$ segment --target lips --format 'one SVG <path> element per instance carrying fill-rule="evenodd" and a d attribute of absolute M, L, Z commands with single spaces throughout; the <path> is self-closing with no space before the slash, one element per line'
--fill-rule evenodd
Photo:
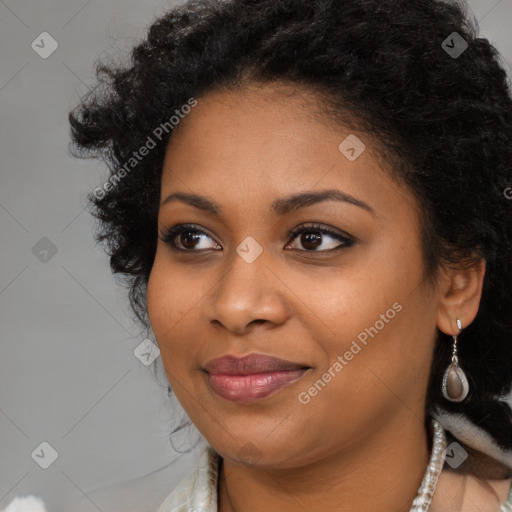
<path fill-rule="evenodd" d="M 204 370 L 208 377 L 208 381 L 213 391 L 222 398 L 235 402 L 251 402 L 268 396 L 299 380 L 311 367 L 261 354 L 252 354 L 241 359 L 230 355 L 215 359 L 206 364 Z"/>
<path fill-rule="evenodd" d="M 251 354 L 241 358 L 230 355 L 224 356 L 210 361 L 205 365 L 205 369 L 208 373 L 213 374 L 244 375 L 282 371 L 293 371 L 308 368 L 306 365 L 299 364 L 269 356 L 261 354 Z"/>

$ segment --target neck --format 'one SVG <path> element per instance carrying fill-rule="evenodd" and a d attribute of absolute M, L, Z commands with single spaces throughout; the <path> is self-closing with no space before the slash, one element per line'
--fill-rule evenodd
<path fill-rule="evenodd" d="M 332 510 L 378 510 L 382 512 L 408 511 L 416 495 L 426 470 L 430 456 L 427 444 L 427 433 L 423 423 L 407 411 L 407 415 L 385 425 L 380 425 L 355 446 L 335 452 L 324 458 L 299 467 L 279 469 L 241 466 L 224 459 L 219 473 L 218 492 L 218 512 L 254 512 L 264 510 L 279 510 L 284 512 L 325 511 L 327 506 Z"/>

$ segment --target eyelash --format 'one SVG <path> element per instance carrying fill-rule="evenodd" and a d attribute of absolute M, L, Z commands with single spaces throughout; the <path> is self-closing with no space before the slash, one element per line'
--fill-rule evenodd
<path fill-rule="evenodd" d="M 303 233 L 314 232 L 328 235 L 336 239 L 340 240 L 341 244 L 333 249 L 323 250 L 308 250 L 298 249 L 299 251 L 312 253 L 316 252 L 321 253 L 325 253 L 342 250 L 353 245 L 356 240 L 348 234 L 343 235 L 327 227 L 323 227 L 319 224 L 313 224 L 311 225 L 303 225 L 291 230 L 288 234 L 288 238 L 293 241 L 297 236 Z M 161 236 L 161 240 L 170 246 L 172 250 L 184 252 L 200 252 L 203 250 L 187 249 L 181 249 L 172 241 L 179 235 L 185 232 L 192 232 L 201 235 L 205 235 L 212 238 L 208 233 L 192 224 L 179 224 L 165 230 Z"/>

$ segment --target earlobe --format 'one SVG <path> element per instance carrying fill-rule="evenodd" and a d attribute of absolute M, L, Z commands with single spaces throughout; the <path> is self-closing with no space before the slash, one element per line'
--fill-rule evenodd
<path fill-rule="evenodd" d="M 472 323 L 477 314 L 479 308 L 482 292 L 486 266 L 486 261 L 482 258 L 479 262 L 470 268 L 444 270 L 439 289 L 439 306 L 437 318 L 437 327 L 446 334 L 450 335 L 454 335 L 458 333 L 458 328 L 456 324 L 456 318 L 460 319 L 464 328 Z"/>

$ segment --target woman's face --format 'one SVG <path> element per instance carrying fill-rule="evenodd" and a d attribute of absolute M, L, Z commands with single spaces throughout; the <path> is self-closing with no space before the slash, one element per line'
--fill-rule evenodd
<path fill-rule="evenodd" d="M 292 467 L 311 462 L 370 438 L 377 431 L 376 426 L 421 425 L 439 304 L 437 295 L 424 279 L 419 224 L 413 196 L 398 185 L 376 159 L 372 142 L 366 134 L 328 127 L 312 116 L 308 108 L 316 99 L 304 92 L 302 97 L 267 88 L 211 93 L 198 99 L 198 103 L 180 123 L 170 141 L 163 169 L 158 229 L 162 236 L 172 226 L 188 224 L 183 233 L 158 244 L 147 293 L 149 315 L 170 385 L 196 427 L 223 457 L 275 467 Z M 263 353 L 310 369 L 279 374 L 286 384 L 273 389 L 277 373 L 257 376 L 213 376 L 204 370 L 208 362 L 225 355 L 242 356 Z M 292 201 L 293 196 L 337 190 L 331 199 Z M 199 196 L 205 200 L 186 201 L 166 198 L 175 193 Z M 224 394 L 215 390 L 214 382 L 224 383 Z M 302 226 L 310 227 L 302 234 L 289 234 Z M 365 144 L 365 150 L 353 136 Z"/>

